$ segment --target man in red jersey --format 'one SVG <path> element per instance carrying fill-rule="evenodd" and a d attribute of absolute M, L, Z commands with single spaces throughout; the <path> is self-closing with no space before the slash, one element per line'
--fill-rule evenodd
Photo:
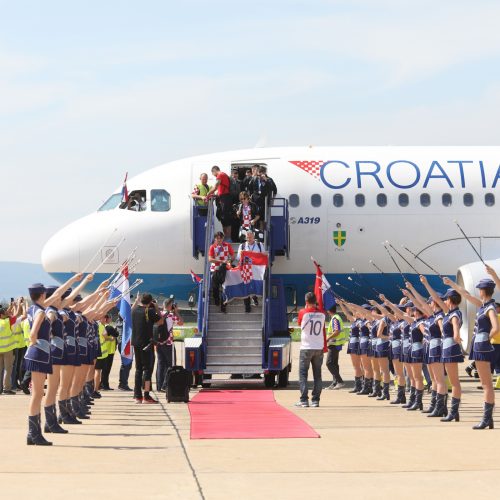
<path fill-rule="evenodd" d="M 216 183 L 209 191 L 205 198 L 205 202 L 217 189 L 218 209 L 217 216 L 223 227 L 224 235 L 226 241 L 231 241 L 232 206 L 232 198 L 230 192 L 230 180 L 228 175 L 220 170 L 219 166 L 213 166 L 211 170 L 212 174 L 216 177 Z"/>
<path fill-rule="evenodd" d="M 316 298 L 313 292 L 308 292 L 305 296 L 305 308 L 299 311 L 298 319 L 298 323 L 301 328 L 301 341 L 299 363 L 299 374 L 300 400 L 294 405 L 298 407 L 318 407 L 322 388 L 322 382 L 321 369 L 323 360 L 325 317 L 325 313 L 318 308 Z M 310 364 L 312 367 L 314 382 L 311 405 L 309 405 L 307 381 L 308 383 L 308 373 Z"/>

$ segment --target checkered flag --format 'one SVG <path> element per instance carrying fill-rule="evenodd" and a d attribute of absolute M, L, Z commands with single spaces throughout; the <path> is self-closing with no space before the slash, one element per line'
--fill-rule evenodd
<path fill-rule="evenodd" d="M 290 161 L 290 163 L 294 164 L 305 172 L 317 179 L 321 178 L 320 177 L 320 173 L 321 167 L 324 162 L 319 160 L 314 160 L 310 161 Z"/>
<path fill-rule="evenodd" d="M 242 260 L 241 267 L 241 278 L 244 284 L 247 284 L 251 282 L 253 278 L 252 265 L 252 261 L 250 258 L 246 257 Z"/>

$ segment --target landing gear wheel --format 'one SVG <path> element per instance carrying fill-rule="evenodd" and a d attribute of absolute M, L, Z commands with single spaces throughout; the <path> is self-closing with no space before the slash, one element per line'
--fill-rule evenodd
<path fill-rule="evenodd" d="M 267 373 L 269 374 L 264 374 L 264 384 L 266 388 L 273 388 L 275 384 L 275 374 L 273 373 Z"/>
<path fill-rule="evenodd" d="M 211 386 L 211 382 L 207 382 L 207 380 L 211 380 L 212 379 L 212 375 L 210 374 L 209 374 L 201 376 L 203 377 L 201 384 L 203 389 L 204 388 L 210 388 Z"/>
<path fill-rule="evenodd" d="M 289 380 L 289 372 L 290 374 L 289 365 L 282 370 L 280 372 L 278 376 L 278 387 L 282 388 L 286 388 L 288 386 Z"/>

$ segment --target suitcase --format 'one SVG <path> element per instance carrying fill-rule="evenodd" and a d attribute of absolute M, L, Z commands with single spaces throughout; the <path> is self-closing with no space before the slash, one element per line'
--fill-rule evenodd
<path fill-rule="evenodd" d="M 192 374 L 182 366 L 172 366 L 167 370 L 167 387 L 166 398 L 168 403 L 173 402 L 180 402 L 189 403 L 189 394 L 192 378 Z M 174 362 L 174 343 L 172 346 L 172 365 Z"/>

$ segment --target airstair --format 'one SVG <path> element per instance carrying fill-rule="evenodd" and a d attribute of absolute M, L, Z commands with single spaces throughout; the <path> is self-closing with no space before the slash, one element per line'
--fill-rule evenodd
<path fill-rule="evenodd" d="M 208 258 L 208 250 L 214 239 L 216 221 L 214 202 L 209 204 L 202 234 L 196 234 L 196 227 L 201 228 L 200 222 L 193 217 L 193 256 L 195 249 L 194 240 L 196 239 L 197 255 L 201 254 L 205 257 L 203 281 L 199 287 L 198 304 L 198 336 L 185 340 L 185 367 L 203 377 L 219 374 L 240 375 L 263 374 L 266 386 L 273 386 L 277 375 L 279 386 L 286 386 L 288 382 L 288 374 L 291 367 L 291 348 L 283 283 L 281 279 L 272 277 L 272 262 L 279 256 L 289 257 L 288 201 L 282 198 L 273 198 L 269 203 L 265 217 L 266 225 L 264 233 L 264 250 L 268 252 L 270 264 L 266 272 L 263 296 L 258 298 L 259 302 L 258 306 L 252 306 L 251 312 L 245 313 L 242 300 L 233 300 L 226 308 L 227 312 L 223 313 L 211 300 L 211 288 L 210 265 Z M 233 243 L 233 249 L 237 252 L 240 243 Z M 200 243 L 202 235 L 204 239 L 203 252 Z"/>

